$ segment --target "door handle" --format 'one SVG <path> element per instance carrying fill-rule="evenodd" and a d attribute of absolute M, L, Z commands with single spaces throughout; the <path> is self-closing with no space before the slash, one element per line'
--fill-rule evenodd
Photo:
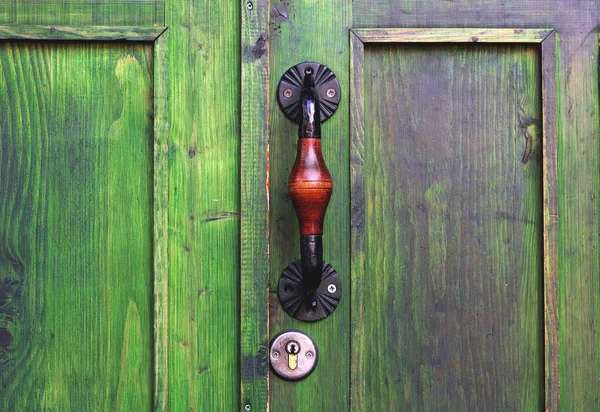
<path fill-rule="evenodd" d="M 278 292 L 283 308 L 295 318 L 306 321 L 315 321 L 325 318 L 335 310 L 341 297 L 341 284 L 338 274 L 332 266 L 323 260 L 323 228 L 326 211 L 333 192 L 333 181 L 324 160 L 321 148 L 321 122 L 328 119 L 335 111 L 340 100 L 339 83 L 333 72 L 326 67 L 317 63 L 306 62 L 295 66 L 288 70 L 280 82 L 278 95 L 281 107 L 289 118 L 299 123 L 299 128 L 296 159 L 288 179 L 288 191 L 298 219 L 300 235 L 300 260 L 292 263 L 284 270 L 280 278 Z"/>

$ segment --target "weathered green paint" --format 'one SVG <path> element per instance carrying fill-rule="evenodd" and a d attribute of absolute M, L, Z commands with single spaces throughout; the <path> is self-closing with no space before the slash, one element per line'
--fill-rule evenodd
<path fill-rule="evenodd" d="M 165 27 L 148 27 L 144 26 L 122 27 L 90 26 L 53 26 L 31 25 L 11 25 L 7 26 L 0 26 L 0 39 L 5 40 L 33 40 L 56 41 L 81 41 L 85 40 L 94 41 L 136 41 L 147 42 L 154 41 L 165 31 Z"/>
<path fill-rule="evenodd" d="M 271 14 L 271 115 L 270 128 L 271 189 L 270 193 L 271 219 L 271 310 L 270 327 L 271 337 L 285 329 L 299 329 L 309 334 L 315 341 L 319 350 L 319 365 L 311 376 L 297 383 L 286 382 L 271 375 L 271 406 L 273 411 L 327 411 L 346 410 L 349 406 L 350 337 L 348 332 L 350 307 L 349 232 L 349 116 L 348 38 L 351 16 L 351 1 L 337 0 L 327 2 L 327 7 L 316 9 L 315 4 L 307 2 L 273 2 Z M 285 118 L 279 108 L 275 97 L 279 79 L 288 68 L 303 61 L 316 61 L 329 67 L 338 77 L 342 91 L 341 102 L 336 114 L 322 126 L 323 155 L 334 182 L 333 194 L 325 219 L 324 238 L 324 259 L 334 266 L 341 278 L 343 294 L 340 304 L 331 317 L 315 323 L 306 323 L 294 320 L 281 309 L 276 293 L 277 284 L 282 271 L 292 262 L 299 259 L 299 233 L 296 215 L 288 195 L 287 180 L 296 156 L 298 126 Z"/>
<path fill-rule="evenodd" d="M 168 214 L 169 228 L 168 251 L 168 370 L 164 375 L 168 381 L 166 399 L 161 407 L 173 411 L 237 410 L 239 401 L 239 350 L 240 196 L 239 192 L 240 156 L 239 128 L 240 86 L 240 11 L 238 2 L 192 1 L 169 0 L 166 7 L 166 26 L 170 29 L 167 46 L 169 75 L 167 84 L 169 117 Z"/>
<path fill-rule="evenodd" d="M 241 111 L 241 117 L 243 125 L 241 132 L 241 167 L 243 171 L 240 183 L 242 212 L 240 238 L 241 242 L 240 271 L 240 393 L 240 410 L 248 410 L 261 411 L 267 409 L 269 390 L 268 366 L 269 330 L 269 267 L 270 262 L 269 247 L 270 230 L 269 221 L 269 192 L 270 188 L 269 157 L 269 115 L 270 105 L 269 82 L 269 44 L 268 40 L 269 20 L 269 0 L 262 0 L 249 3 L 243 0 L 238 3 L 242 11 L 242 67 L 241 90 L 244 100 Z"/>
<path fill-rule="evenodd" d="M 0 24 L 23 25 L 61 25 L 68 26 L 97 25 L 110 26 L 163 25 L 165 20 L 165 0 L 110 1 L 58 0 L 53 1 L 7 0 L 0 0 Z"/>
<path fill-rule="evenodd" d="M 0 410 L 112 410 L 149 409 L 152 401 L 152 207 L 152 117 L 153 53 L 151 45 L 131 44 L 69 44 L 0 42 L 0 107 L 3 114 L 0 125 L 0 327 L 12 336 L 10 344 L 0 349 Z"/>
<path fill-rule="evenodd" d="M 364 235 L 362 277 L 353 277 L 353 334 L 352 406 L 358 409 L 388 410 L 392 405 L 399 410 L 533 410 L 544 407 L 543 280 L 542 256 L 541 87 L 539 52 L 537 46 L 441 45 L 364 45 L 364 138 L 360 152 L 364 158 L 363 187 L 357 186 L 364 203 Z"/>
<path fill-rule="evenodd" d="M 556 29 L 557 36 L 556 57 L 558 141 L 558 195 L 559 333 L 560 396 L 560 410 L 588 411 L 600 409 L 600 382 L 597 377 L 600 366 L 600 333 L 596 326 L 600 317 L 600 207 L 598 192 L 600 184 L 600 142 L 598 135 L 600 128 L 598 62 L 598 26 L 600 22 L 600 9 L 596 0 L 539 0 L 481 1 L 459 0 L 450 2 L 401 0 L 358 0 L 353 3 L 353 27 L 498 27 L 551 27 Z"/>

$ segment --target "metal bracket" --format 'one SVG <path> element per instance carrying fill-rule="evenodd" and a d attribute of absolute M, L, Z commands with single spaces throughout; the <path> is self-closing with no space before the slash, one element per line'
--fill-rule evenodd
<path fill-rule="evenodd" d="M 334 114 L 340 102 L 341 96 L 341 92 L 339 82 L 336 76 L 327 66 L 314 62 L 304 62 L 296 65 L 287 70 L 282 77 L 279 83 L 277 96 L 279 104 L 286 117 L 294 122 L 299 124 L 302 120 L 302 109 L 300 106 L 300 96 L 304 81 L 306 69 L 311 69 L 314 77 L 315 87 L 319 97 L 321 122 L 324 122 Z"/>
<path fill-rule="evenodd" d="M 281 303 L 285 311 L 293 317 L 299 320 L 306 321 L 318 321 L 330 315 L 337 307 L 341 298 L 341 281 L 335 269 L 328 262 L 323 262 L 323 267 L 321 281 L 314 294 L 307 294 L 303 278 L 301 261 L 298 260 L 286 267 L 280 278 L 278 288 L 278 295 Z"/>

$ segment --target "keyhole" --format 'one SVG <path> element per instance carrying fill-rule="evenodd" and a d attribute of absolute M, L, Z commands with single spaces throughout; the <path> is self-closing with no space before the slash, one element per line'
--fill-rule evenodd
<path fill-rule="evenodd" d="M 286 352 L 291 355 L 295 355 L 299 353 L 300 347 L 298 343 L 294 341 L 290 341 L 286 346 Z"/>

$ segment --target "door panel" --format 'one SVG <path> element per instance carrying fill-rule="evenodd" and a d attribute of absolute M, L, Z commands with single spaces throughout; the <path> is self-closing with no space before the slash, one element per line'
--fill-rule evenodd
<path fill-rule="evenodd" d="M 152 251 L 153 45 L 132 44 L 82 43 L 73 44 L 0 42 L 0 107 L 3 114 L 0 125 L 0 329 L 2 343 L 0 350 L 0 410 L 149 410 L 152 398 Z"/>
<path fill-rule="evenodd" d="M 358 409 L 387 410 L 532 410 L 543 407 L 543 276 L 540 55 L 538 47 L 522 45 L 365 45 L 364 66 L 364 273 L 352 305 L 352 324 L 359 324 L 353 335 L 353 403 Z"/>

